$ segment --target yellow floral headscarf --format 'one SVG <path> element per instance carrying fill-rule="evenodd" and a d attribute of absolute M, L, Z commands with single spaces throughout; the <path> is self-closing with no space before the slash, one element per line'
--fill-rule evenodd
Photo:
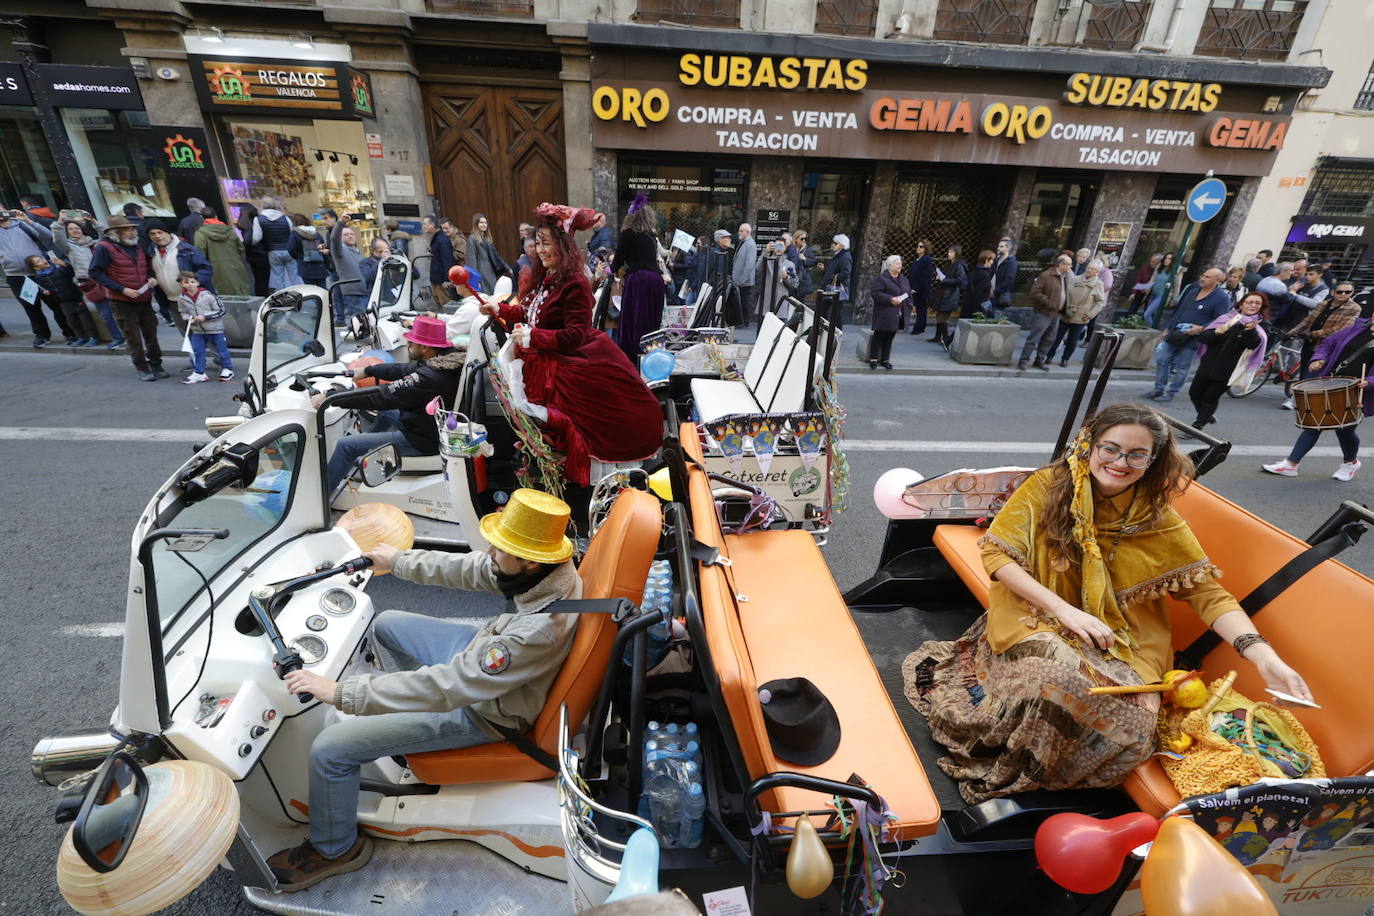
<path fill-rule="evenodd" d="M 1066 457 L 1074 491 L 1069 510 L 1073 519 L 1073 538 L 1082 555 L 1077 567 L 1052 554 L 1040 525 L 1048 502 L 1051 471 L 1044 468 L 1029 477 L 996 516 L 985 538 L 1027 570 L 1037 581 L 1067 601 L 1103 621 L 1117 637 L 1108 654 L 1130 664 L 1138 645 L 1122 610 L 1143 599 L 1156 598 L 1219 574 L 1182 518 L 1170 508 L 1156 524 L 1150 525 L 1151 508 L 1147 499 L 1135 499 L 1121 519 L 1095 522 L 1095 501 L 1089 464 L 1092 442 L 1088 428 L 1081 429 Z M 1031 632 L 1049 630 L 1063 633 L 1051 617 L 1005 588 L 994 589 L 989 610 L 988 636 L 993 649 L 1000 652 Z M 1111 560 L 1104 556 L 1104 541 Z"/>

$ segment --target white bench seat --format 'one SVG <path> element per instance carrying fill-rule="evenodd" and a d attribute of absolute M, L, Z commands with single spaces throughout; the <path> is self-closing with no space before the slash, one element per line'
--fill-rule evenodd
<path fill-rule="evenodd" d="M 742 381 L 696 378 L 690 384 L 699 422 L 709 423 L 728 415 L 756 413 L 784 413 L 800 411 L 805 403 L 807 365 L 810 359 L 810 348 L 773 313 L 765 317 L 744 369 Z"/>

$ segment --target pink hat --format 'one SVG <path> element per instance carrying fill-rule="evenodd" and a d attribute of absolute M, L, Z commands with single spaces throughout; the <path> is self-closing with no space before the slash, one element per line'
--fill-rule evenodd
<path fill-rule="evenodd" d="M 405 339 L 416 344 L 437 349 L 447 349 L 452 347 L 447 335 L 445 322 L 437 318 L 426 316 L 420 316 L 415 319 L 411 330 L 403 335 Z"/>

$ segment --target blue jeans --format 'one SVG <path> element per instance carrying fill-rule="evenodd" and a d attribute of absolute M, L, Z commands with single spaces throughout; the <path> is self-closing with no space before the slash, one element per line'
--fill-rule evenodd
<path fill-rule="evenodd" d="M 1160 341 L 1155 350 L 1156 368 L 1155 390 L 1164 392 L 1170 398 L 1177 395 L 1186 380 L 1199 348 L 1199 341 L 1195 335 L 1181 346 L 1176 347 L 1164 340 Z"/>
<path fill-rule="evenodd" d="M 470 747 L 501 740 L 486 733 L 465 709 L 442 712 L 391 713 L 354 717 L 329 725 L 313 740 L 309 757 L 310 843 L 326 857 L 336 858 L 346 853 L 356 840 L 361 765 L 388 756 Z M 373 643 L 395 662 L 391 670 L 414 670 L 425 666 L 446 664 L 468 645 L 478 630 L 467 624 L 389 609 L 378 615 L 372 626 Z"/>
<path fill-rule="evenodd" d="M 1160 313 L 1163 296 L 1151 293 L 1144 314 L 1144 319 L 1147 325 L 1157 328 L 1156 319 Z"/>
<path fill-rule="evenodd" d="M 1357 427 L 1352 426 L 1333 430 L 1341 447 L 1344 463 L 1356 461 L 1360 444 L 1357 434 Z M 1302 429 L 1288 457 L 1291 463 L 1298 464 L 1316 443 L 1324 430 L 1314 429 Z"/>
<path fill-rule="evenodd" d="M 332 501 L 341 485 L 353 471 L 359 458 L 376 448 L 388 444 L 395 444 L 401 457 L 415 457 L 422 454 L 411 445 L 400 430 L 398 410 L 386 410 L 378 413 L 377 417 L 368 433 L 349 435 L 339 441 L 329 459 L 327 466 L 328 493 Z"/>
<path fill-rule="evenodd" d="M 226 334 L 222 333 L 190 333 L 190 340 L 193 352 L 193 369 L 195 373 L 203 374 L 205 370 L 207 344 L 211 344 L 215 347 L 222 369 L 232 371 L 232 361 L 227 343 Z"/>
<path fill-rule="evenodd" d="M 286 249 L 268 251 L 269 278 L 268 283 L 269 289 L 277 290 L 301 283 L 296 263 Z"/>
<path fill-rule="evenodd" d="M 103 299 L 95 304 L 110 336 L 112 344 L 121 345 L 125 343 L 125 338 L 118 326 L 108 299 Z"/>

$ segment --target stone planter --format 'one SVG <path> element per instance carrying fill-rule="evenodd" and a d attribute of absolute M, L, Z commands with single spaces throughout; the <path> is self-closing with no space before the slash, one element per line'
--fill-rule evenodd
<path fill-rule="evenodd" d="M 950 347 L 951 358 L 960 363 L 986 365 L 1010 365 L 1015 357 L 1018 338 L 1022 329 L 1018 324 L 996 324 L 976 323 L 968 319 L 959 319 L 955 325 L 953 342 Z"/>
<path fill-rule="evenodd" d="M 1132 330 L 1118 329 L 1123 335 L 1122 345 L 1113 368 L 1126 369 L 1148 369 L 1153 361 L 1154 351 L 1160 336 L 1160 331 L 1154 329 Z M 1099 355 L 1099 366 L 1102 359 Z"/>

